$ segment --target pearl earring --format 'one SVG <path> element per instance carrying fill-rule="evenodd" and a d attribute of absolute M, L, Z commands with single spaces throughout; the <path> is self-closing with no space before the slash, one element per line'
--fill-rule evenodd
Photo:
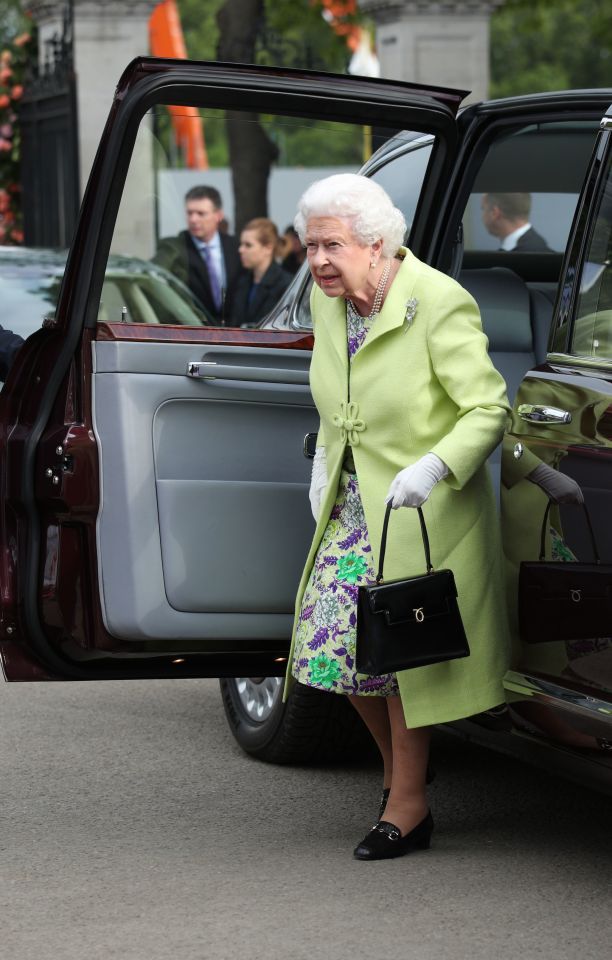
<path fill-rule="evenodd" d="M 376 267 L 376 261 L 373 260 L 370 262 L 370 266 L 372 269 Z"/>

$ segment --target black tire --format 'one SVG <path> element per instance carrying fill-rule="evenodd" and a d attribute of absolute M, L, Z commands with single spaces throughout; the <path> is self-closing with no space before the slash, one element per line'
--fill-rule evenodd
<path fill-rule="evenodd" d="M 282 683 L 277 685 L 272 704 L 260 720 L 254 718 L 253 713 L 246 708 L 244 695 L 245 685 L 269 682 L 270 678 L 222 678 L 220 685 L 226 717 L 231 731 L 241 748 L 252 757 L 269 763 L 298 765 L 335 762 L 352 758 L 370 759 L 376 755 L 376 748 L 367 730 L 356 712 L 344 696 L 319 691 L 296 683 L 286 703 L 282 702 Z"/>

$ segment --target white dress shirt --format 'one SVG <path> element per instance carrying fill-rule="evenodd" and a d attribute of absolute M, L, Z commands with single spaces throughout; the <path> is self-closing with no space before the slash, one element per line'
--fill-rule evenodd
<path fill-rule="evenodd" d="M 520 238 L 522 236 L 532 228 L 531 223 L 526 223 L 505 237 L 502 242 L 501 249 L 508 252 L 512 250 L 516 247 L 517 242 Z"/>

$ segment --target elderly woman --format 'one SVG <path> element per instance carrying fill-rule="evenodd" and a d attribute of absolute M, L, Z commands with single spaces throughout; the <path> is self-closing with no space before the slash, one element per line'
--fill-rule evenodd
<path fill-rule="evenodd" d="M 417 260 L 402 242 L 407 225 L 381 186 L 361 176 L 341 174 L 314 183 L 300 199 L 295 225 L 305 247 L 314 282 L 311 301 L 315 340 L 309 381 L 321 420 L 310 493 L 317 527 L 297 596 L 295 627 L 288 669 L 287 691 L 294 681 L 348 697 L 378 744 L 384 764 L 383 794 L 378 822 L 353 852 L 358 859 L 382 859 L 429 847 L 433 823 L 426 796 L 426 778 L 431 726 L 482 712 L 504 701 L 502 682 L 508 651 L 495 501 L 485 461 L 501 439 L 509 411 L 504 382 L 490 361 L 476 303 L 456 281 Z M 424 506 L 434 566 L 454 570 L 461 612 L 471 651 L 469 657 L 382 676 L 363 676 L 355 671 L 356 603 L 359 584 L 374 583 L 385 508 L 390 499 L 394 509 Z M 425 572 L 417 511 L 409 508 L 392 517 L 384 575 L 391 579 Z"/>

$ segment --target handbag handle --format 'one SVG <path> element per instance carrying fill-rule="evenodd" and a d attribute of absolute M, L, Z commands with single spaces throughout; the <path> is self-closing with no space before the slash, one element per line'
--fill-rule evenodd
<path fill-rule="evenodd" d="M 586 504 L 584 502 L 579 506 L 582 506 L 586 520 L 590 536 L 594 556 L 596 565 L 601 563 L 597 547 L 595 536 L 590 517 Z M 542 562 L 545 558 L 545 539 L 548 519 L 551 506 L 553 501 L 549 499 L 545 511 L 541 531 L 540 554 L 538 559 Z"/>
<path fill-rule="evenodd" d="M 376 585 L 380 584 L 383 579 L 383 571 L 389 520 L 392 508 L 391 503 L 387 503 L 383 526 L 379 559 L 379 566 L 376 578 Z M 425 522 L 422 510 L 419 506 L 417 510 L 419 517 L 425 555 L 427 573 L 433 573 L 433 568 L 431 562 L 429 541 Z"/>

